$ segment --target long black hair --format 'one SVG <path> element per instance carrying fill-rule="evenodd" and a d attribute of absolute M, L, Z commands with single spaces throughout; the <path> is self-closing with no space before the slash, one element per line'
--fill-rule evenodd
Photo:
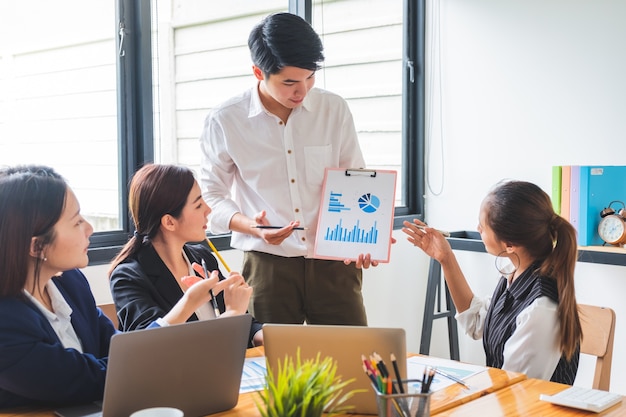
<path fill-rule="evenodd" d="M 27 278 L 29 264 L 32 260 L 31 251 L 31 241 L 35 236 L 35 285 L 37 285 L 44 256 L 44 247 L 54 241 L 54 226 L 61 217 L 65 204 L 68 186 L 65 180 L 50 167 L 39 165 L 21 165 L 0 169 L 0 297 L 21 297 Z"/>
<path fill-rule="evenodd" d="M 574 284 L 574 271 L 578 256 L 576 231 L 570 223 L 555 213 L 549 195 L 535 184 L 522 181 L 506 181 L 497 185 L 486 197 L 487 211 L 487 223 L 499 240 L 515 245 L 524 247 L 533 259 L 541 261 L 540 274 L 556 280 L 559 295 L 558 314 L 560 325 L 561 350 L 569 360 L 581 342 L 582 332 L 577 307 Z"/>

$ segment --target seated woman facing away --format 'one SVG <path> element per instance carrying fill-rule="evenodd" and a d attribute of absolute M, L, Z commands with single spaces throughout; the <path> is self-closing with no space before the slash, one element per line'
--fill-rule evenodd
<path fill-rule="evenodd" d="M 61 176 L 49 167 L 29 165 L 0 169 L 0 408 L 23 406 L 54 406 L 86 403 L 102 399 L 107 365 L 110 339 L 117 332 L 111 322 L 96 305 L 86 277 L 77 269 L 88 265 L 88 249 L 93 227 L 82 217 L 76 196 Z M 209 290 L 221 291 L 222 285 L 216 277 L 198 282 L 194 279 L 186 280 L 191 286 L 177 305 L 164 319 L 168 323 L 184 323 L 191 313 L 209 300 Z M 147 326 L 158 327 L 158 323 L 150 322 Z"/>
<path fill-rule="evenodd" d="M 159 321 L 184 295 L 187 289 L 181 280 L 185 277 L 194 277 L 199 280 L 204 276 L 201 264 L 204 259 L 211 277 L 219 279 L 224 292 L 215 292 L 220 315 L 246 314 L 252 290 L 238 272 L 231 272 L 228 278 L 224 277 L 219 270 L 217 261 L 205 243 L 208 217 L 211 210 L 202 197 L 201 191 L 192 171 L 188 167 L 159 164 L 150 164 L 138 169 L 131 182 L 129 193 L 129 207 L 136 230 L 135 234 L 113 261 L 110 270 L 110 285 L 121 329 L 125 331 L 144 328 L 154 321 Z M 190 316 L 189 321 L 215 318 L 215 312 L 208 301 L 197 308 Z M 258 346 L 263 344 L 262 324 L 253 319 L 250 331 L 249 346 Z"/>
<path fill-rule="evenodd" d="M 549 196 L 535 184 L 519 181 L 500 182 L 484 199 L 480 209 L 478 230 L 488 253 L 496 256 L 496 267 L 502 275 L 491 298 L 482 299 L 474 295 L 463 274 L 448 241 L 438 232 L 419 221 L 405 222 L 403 230 L 408 236 L 408 240 L 440 263 L 457 311 L 457 320 L 474 339 L 482 338 L 488 366 L 525 373 L 529 377 L 573 385 L 577 373 L 582 332 L 578 314 L 574 285 L 574 271 L 577 258 L 576 231 L 570 223 L 555 213 Z M 504 268 L 502 260 L 508 260 L 510 268 Z"/>

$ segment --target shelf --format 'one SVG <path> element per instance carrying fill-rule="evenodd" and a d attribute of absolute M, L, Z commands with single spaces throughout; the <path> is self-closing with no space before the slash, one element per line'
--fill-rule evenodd
<path fill-rule="evenodd" d="M 580 262 L 601 264 L 626 266 L 626 248 L 599 246 L 585 246 L 578 249 L 579 255 L 578 260 Z M 461 250 L 477 252 L 486 252 L 484 245 L 478 232 L 470 231 L 458 231 L 451 232 L 451 236 L 448 240 L 452 248 L 456 250 Z"/>

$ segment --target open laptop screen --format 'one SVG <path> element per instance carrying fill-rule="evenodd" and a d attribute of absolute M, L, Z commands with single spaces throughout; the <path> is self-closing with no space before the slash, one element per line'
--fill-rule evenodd
<path fill-rule="evenodd" d="M 350 412 L 361 414 L 378 414 L 375 394 L 368 378 L 363 369 L 362 354 L 368 358 L 375 352 L 381 356 L 387 364 L 391 364 L 390 357 L 392 353 L 399 359 L 397 363 L 402 375 L 406 375 L 406 338 L 404 329 L 398 328 L 382 328 L 358 326 L 300 325 L 282 324 L 265 324 L 263 328 L 266 359 L 268 367 L 273 371 L 278 368 L 278 362 L 283 363 L 287 354 L 295 359 L 299 347 L 301 360 L 314 359 L 320 351 L 322 359 L 327 356 L 333 357 L 337 364 L 337 375 L 341 375 L 342 382 L 354 378 L 354 382 L 345 387 L 343 391 L 345 393 L 354 389 L 363 389 L 366 391 L 356 394 L 345 403 L 354 407 Z"/>
<path fill-rule="evenodd" d="M 174 407 L 183 410 L 185 417 L 203 416 L 233 408 L 237 403 L 251 320 L 249 314 L 187 323 L 165 327 L 140 330 L 116 334 L 111 341 L 102 412 L 102 417 L 127 417 L 136 410 L 153 407 Z M 95 415 L 93 406 L 77 406 L 57 410 L 55 414 L 67 417 Z"/>

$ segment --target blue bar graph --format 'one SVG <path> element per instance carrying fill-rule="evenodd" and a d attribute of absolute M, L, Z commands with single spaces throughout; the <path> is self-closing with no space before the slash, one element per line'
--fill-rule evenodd
<path fill-rule="evenodd" d="M 331 191 L 330 194 L 328 207 L 328 211 L 331 212 L 339 213 L 345 210 L 350 210 L 350 208 L 345 206 L 346 205 L 342 204 L 339 198 L 344 194 L 340 193 L 336 193 Z"/>
<path fill-rule="evenodd" d="M 377 243 L 378 232 L 377 227 L 377 222 L 367 231 L 359 227 L 360 225 L 358 220 L 356 225 L 350 229 L 343 227 L 343 221 L 341 218 L 335 228 L 327 227 L 324 239 L 330 241 L 375 244 Z"/>

